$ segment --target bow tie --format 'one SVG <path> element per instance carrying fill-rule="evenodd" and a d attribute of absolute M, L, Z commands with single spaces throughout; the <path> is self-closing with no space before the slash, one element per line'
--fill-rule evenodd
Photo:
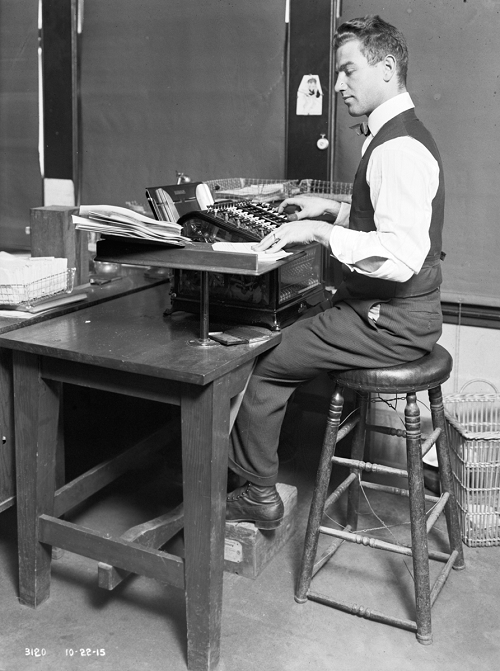
<path fill-rule="evenodd" d="M 370 136 L 371 132 L 367 123 L 365 122 L 361 122 L 363 123 L 355 124 L 349 128 L 355 130 L 358 135 Z"/>

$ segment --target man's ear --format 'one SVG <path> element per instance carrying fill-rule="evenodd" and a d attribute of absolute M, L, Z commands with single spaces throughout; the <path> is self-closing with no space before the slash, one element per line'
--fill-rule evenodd
<path fill-rule="evenodd" d="M 383 73 L 384 81 L 388 82 L 396 75 L 397 69 L 397 65 L 396 60 L 393 55 L 389 54 L 384 57 L 383 63 Z"/>

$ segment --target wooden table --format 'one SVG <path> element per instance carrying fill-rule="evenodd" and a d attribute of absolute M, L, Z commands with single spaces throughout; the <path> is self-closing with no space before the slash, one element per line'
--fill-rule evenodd
<path fill-rule="evenodd" d="M 102 285 L 93 285 L 85 284 L 75 289 L 74 294 L 84 293 L 86 297 L 83 301 L 60 306 L 47 312 L 34 314 L 28 318 L 16 317 L 14 312 L 12 317 L 0 317 L 0 335 L 34 324 L 46 321 L 60 315 L 68 314 L 85 308 L 112 300 L 119 296 L 129 295 L 160 284 L 164 286 L 165 295 L 168 291 L 167 280 L 162 275 L 145 277 L 144 268 L 130 268 L 121 269 L 121 279 Z M 15 449 L 12 368 L 12 352 L 0 347 L 0 513 L 7 509 L 15 503 L 15 464 L 14 453 Z"/>
<path fill-rule="evenodd" d="M 282 335 L 276 333 L 268 340 L 252 345 L 200 348 L 190 346 L 189 342 L 197 333 L 200 321 L 182 313 L 163 317 L 164 297 L 160 286 L 31 326 L 0 336 L 0 347 L 13 350 L 20 578 L 20 601 L 34 608 L 49 597 L 50 583 L 51 546 L 56 546 L 185 589 L 187 618 L 187 660 L 190 671 L 216 669 L 219 660 L 230 399 L 243 389 L 255 357 L 278 343 Z M 181 406 L 185 559 L 83 528 L 58 518 L 57 514 L 68 507 L 72 495 L 70 483 L 60 490 L 55 489 L 55 448 L 62 382 L 74 384 Z M 62 495 L 67 500 L 64 506 L 57 504 Z"/>

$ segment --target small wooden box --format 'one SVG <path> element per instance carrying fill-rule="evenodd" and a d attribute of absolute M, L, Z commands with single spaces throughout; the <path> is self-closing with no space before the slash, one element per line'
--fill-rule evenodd
<path fill-rule="evenodd" d="M 89 262 L 88 239 L 89 235 L 87 231 L 76 230 L 70 215 L 78 213 L 78 207 L 54 206 L 33 207 L 30 212 L 30 230 L 31 252 L 32 257 L 53 256 L 59 258 L 68 258 L 68 268 L 76 268 L 75 281 L 76 286 L 88 282 L 89 276 Z"/>
<path fill-rule="evenodd" d="M 283 521 L 277 529 L 267 531 L 259 530 L 253 523 L 236 523 L 226 522 L 226 534 L 224 555 L 226 571 L 232 572 L 248 578 L 255 579 L 295 532 L 296 520 L 297 488 L 292 486 L 279 483 L 277 489 L 283 501 L 285 512 Z"/>

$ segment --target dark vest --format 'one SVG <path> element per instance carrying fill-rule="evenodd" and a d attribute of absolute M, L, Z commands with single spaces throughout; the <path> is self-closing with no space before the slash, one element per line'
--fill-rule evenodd
<path fill-rule="evenodd" d="M 362 158 L 355 176 L 349 223 L 349 229 L 367 232 L 376 230 L 374 219 L 374 211 L 370 197 L 370 190 L 366 180 L 366 173 L 369 159 L 375 148 L 392 139 L 404 136 L 410 136 L 423 144 L 430 152 L 439 164 L 439 186 L 432 204 L 432 214 L 430 226 L 430 250 L 419 273 L 413 276 L 404 283 L 372 278 L 344 267 L 344 287 L 352 298 L 389 300 L 393 298 L 401 298 L 425 295 L 437 289 L 442 281 L 441 270 L 442 232 L 444 217 L 444 183 L 441 159 L 433 138 L 416 116 L 414 110 L 410 109 L 389 120 L 379 131 L 370 144 Z M 397 192 L 394 197 L 398 197 Z"/>

